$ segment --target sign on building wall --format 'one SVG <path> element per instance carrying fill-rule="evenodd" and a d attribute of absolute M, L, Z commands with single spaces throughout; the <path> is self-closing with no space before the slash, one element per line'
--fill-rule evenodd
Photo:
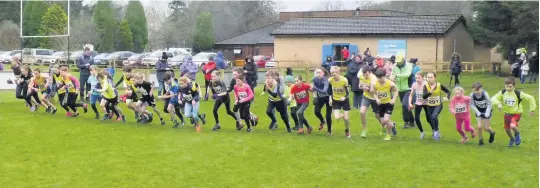
<path fill-rule="evenodd" d="M 379 40 L 378 43 L 378 53 L 380 57 L 385 58 L 389 58 L 393 55 L 402 54 L 405 58 L 406 56 L 407 41 L 405 40 Z"/>

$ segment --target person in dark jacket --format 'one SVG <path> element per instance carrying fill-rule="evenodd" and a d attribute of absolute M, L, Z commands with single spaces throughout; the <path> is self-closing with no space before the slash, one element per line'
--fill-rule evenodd
<path fill-rule="evenodd" d="M 156 62 L 156 76 L 158 81 L 159 87 L 158 92 L 158 96 L 160 96 L 165 92 L 164 78 L 164 74 L 169 71 L 171 71 L 171 70 L 167 61 L 168 60 L 168 56 L 163 52 L 164 53 L 161 58 L 161 59 Z M 174 75 L 174 73 L 171 74 Z"/>
<path fill-rule="evenodd" d="M 371 52 L 369 48 L 367 48 L 364 52 L 364 57 L 362 61 L 364 61 L 367 65 L 372 66 L 373 66 L 373 64 L 375 60 L 375 59 L 371 54 Z"/>
<path fill-rule="evenodd" d="M 254 59 L 251 57 L 247 57 L 249 58 L 245 58 L 245 64 L 243 67 L 244 74 L 246 75 L 246 80 L 248 84 L 251 88 L 253 91 L 256 86 L 257 86 L 257 82 L 258 76 L 257 66 L 254 62 Z"/>
<path fill-rule="evenodd" d="M 393 66 L 396 62 L 396 58 L 395 55 L 393 55 L 389 58 L 391 59 L 389 60 L 392 64 Z"/>
<path fill-rule="evenodd" d="M 357 75 L 361 68 L 362 67 L 367 64 L 363 60 L 362 62 L 362 58 L 360 55 L 356 55 L 351 63 L 349 63 L 348 67 L 347 76 L 348 82 L 351 86 L 351 90 L 354 94 L 353 99 L 353 106 L 356 110 L 360 108 L 363 91 L 359 86 L 359 79 Z"/>
<path fill-rule="evenodd" d="M 291 67 L 287 67 L 286 71 L 286 75 L 293 76 L 293 71 Z"/>
<path fill-rule="evenodd" d="M 332 66 L 336 66 L 337 65 L 336 63 L 331 56 L 327 56 L 326 59 L 326 61 L 322 62 L 321 66 L 328 72 L 330 71 L 330 67 Z"/>
<path fill-rule="evenodd" d="M 534 52 L 531 54 L 531 58 L 529 58 L 530 64 L 529 62 L 530 74 L 529 79 L 529 83 L 536 83 L 537 79 L 538 79 L 539 69 L 539 60 L 538 56 L 536 52 Z"/>
<path fill-rule="evenodd" d="M 451 74 L 455 81 L 454 84 L 454 86 L 458 86 L 460 84 L 459 80 L 459 76 L 462 71 L 462 64 L 460 56 L 458 53 L 454 52 L 452 55 L 450 67 Z"/>
<path fill-rule="evenodd" d="M 84 97 L 86 96 L 84 95 L 90 91 L 90 85 L 87 81 L 90 75 L 89 67 L 94 64 L 93 63 L 93 59 L 90 54 L 90 50 L 89 48 L 85 48 L 83 54 L 76 60 L 77 62 L 77 66 L 79 69 L 80 74 L 80 78 L 79 80 L 81 84 L 80 85 L 79 91 L 80 99 L 88 102 L 89 96 Z"/>

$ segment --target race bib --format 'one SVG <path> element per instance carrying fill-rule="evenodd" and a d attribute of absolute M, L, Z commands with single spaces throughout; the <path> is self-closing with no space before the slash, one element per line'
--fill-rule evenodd
<path fill-rule="evenodd" d="M 466 106 L 462 104 L 457 104 L 455 107 L 455 112 L 458 113 L 462 113 L 466 112 Z"/>
<path fill-rule="evenodd" d="M 370 87 L 370 85 L 369 84 L 361 83 L 360 86 L 361 88 L 359 89 L 363 89 L 363 87 L 371 88 Z"/>
<path fill-rule="evenodd" d="M 388 98 L 388 93 L 386 92 L 377 92 L 377 94 L 378 98 L 382 99 L 383 98 Z"/>
<path fill-rule="evenodd" d="M 302 92 L 299 92 L 295 94 L 298 99 L 301 99 L 306 98 L 307 94 L 305 91 L 300 91 Z"/>
<path fill-rule="evenodd" d="M 487 102 L 485 101 L 474 101 L 476 107 L 479 108 L 487 108 Z"/>
<path fill-rule="evenodd" d="M 423 92 L 421 91 L 417 91 L 416 94 L 416 100 L 417 102 L 421 102 L 422 99 L 423 101 Z"/>
<path fill-rule="evenodd" d="M 238 96 L 240 99 L 241 100 L 247 98 L 248 96 L 247 92 L 238 92 Z"/>
<path fill-rule="evenodd" d="M 505 97 L 504 102 L 507 106 L 513 107 L 516 103 L 515 99 L 511 98 L 506 98 Z"/>
<path fill-rule="evenodd" d="M 191 101 L 193 99 L 192 95 L 188 94 L 183 94 L 183 99 L 186 101 Z"/>
<path fill-rule="evenodd" d="M 222 87 L 220 86 L 216 86 L 218 87 L 214 87 L 214 91 L 217 93 L 223 93 L 224 91 Z"/>
<path fill-rule="evenodd" d="M 144 88 L 140 87 L 138 89 L 141 93 L 143 95 L 147 96 L 148 94 L 148 93 Z"/>
<path fill-rule="evenodd" d="M 428 97 L 428 99 L 427 103 L 431 105 L 435 105 L 440 104 L 440 97 Z"/>

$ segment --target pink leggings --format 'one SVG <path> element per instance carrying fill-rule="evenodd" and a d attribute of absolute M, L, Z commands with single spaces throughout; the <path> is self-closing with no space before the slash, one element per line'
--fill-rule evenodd
<path fill-rule="evenodd" d="M 471 127 L 470 122 L 470 117 L 456 117 L 456 129 L 458 132 L 462 137 L 466 137 L 466 135 L 464 131 L 462 129 L 462 125 L 465 124 L 465 131 L 468 132 L 472 132 L 475 130 Z"/>

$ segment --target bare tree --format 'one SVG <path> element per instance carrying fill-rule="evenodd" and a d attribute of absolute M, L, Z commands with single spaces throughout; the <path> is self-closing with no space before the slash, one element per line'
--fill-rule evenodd
<path fill-rule="evenodd" d="M 96 45 L 95 42 L 99 40 L 99 36 L 97 28 L 94 22 L 88 20 L 88 18 L 81 18 L 83 17 L 70 21 L 71 26 L 70 29 L 70 37 L 69 48 L 72 49 L 82 49 L 84 45 L 89 43 L 92 44 Z M 63 49 L 67 49 L 67 46 L 64 48 L 60 48 Z M 64 40 L 62 39 L 56 39 L 59 40 Z M 67 45 L 67 41 L 66 40 L 66 45 Z"/>
<path fill-rule="evenodd" d="M 344 8 L 343 1 L 341 0 L 326 0 L 328 1 L 321 2 L 315 9 L 315 10 L 322 11 L 332 11 L 345 10 L 346 8 L 345 6 Z"/>
<path fill-rule="evenodd" d="M 7 20 L 3 20 L 5 21 L 0 22 L 0 49 L 20 49 L 20 42 L 21 42 L 19 30 L 18 26 L 11 21 Z"/>
<path fill-rule="evenodd" d="M 371 1 L 356 1 L 357 8 L 360 8 L 362 10 L 367 10 L 372 9 L 373 6 L 374 8 L 374 3 Z"/>

